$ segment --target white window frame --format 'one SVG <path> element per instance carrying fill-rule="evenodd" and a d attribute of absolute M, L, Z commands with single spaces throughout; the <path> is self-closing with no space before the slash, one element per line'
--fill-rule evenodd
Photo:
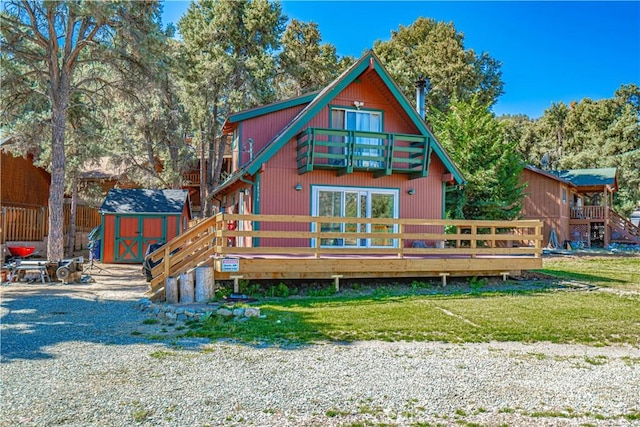
<path fill-rule="evenodd" d="M 342 194 L 342 199 L 341 206 L 342 210 L 341 215 L 344 215 L 345 203 L 345 197 L 347 193 L 358 193 L 359 195 L 364 193 L 367 195 L 366 212 L 365 218 L 370 218 L 371 214 L 372 194 L 384 194 L 393 196 L 393 219 L 399 218 L 399 211 L 400 193 L 398 189 L 379 188 L 371 187 L 353 187 L 331 186 L 312 186 L 311 203 L 311 215 L 315 217 L 319 217 L 319 195 L 321 191 L 334 192 L 338 192 Z M 350 246 L 342 245 L 338 246 L 334 245 L 323 245 L 320 247 L 327 248 L 347 249 L 352 248 L 398 248 L 398 239 L 393 239 L 393 244 L 390 246 L 375 246 L 371 244 L 371 239 L 367 238 L 364 245 Z M 312 233 L 316 231 L 316 223 L 312 222 L 311 229 Z M 398 226 L 396 223 L 393 228 L 394 233 L 398 233 Z M 314 248 L 316 244 L 316 239 L 312 239 L 311 244 Z M 370 232 L 370 224 L 368 224 L 366 232 Z"/>

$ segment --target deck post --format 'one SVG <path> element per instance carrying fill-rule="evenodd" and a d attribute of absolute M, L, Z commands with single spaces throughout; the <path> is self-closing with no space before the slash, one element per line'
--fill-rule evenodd
<path fill-rule="evenodd" d="M 179 296 L 178 287 L 178 279 L 173 277 L 167 277 L 165 281 L 165 298 L 167 304 L 173 304 L 178 303 L 178 294 Z"/>
<path fill-rule="evenodd" d="M 404 232 L 404 223 L 403 225 L 402 223 L 398 225 L 398 231 L 401 236 L 398 240 L 398 258 L 403 258 L 404 256 L 404 248 L 405 240 L 403 236 Z"/>
<path fill-rule="evenodd" d="M 239 293 L 239 280 L 243 278 L 243 276 L 241 275 L 233 275 L 235 276 L 230 276 L 231 279 L 233 279 L 234 283 L 233 287 L 234 291 L 235 294 Z"/>
<path fill-rule="evenodd" d="M 331 276 L 334 280 L 334 283 L 336 292 L 338 292 L 340 291 L 339 282 L 340 278 L 344 277 L 342 276 L 344 275 L 333 275 Z"/>
<path fill-rule="evenodd" d="M 450 273 L 439 273 L 439 275 L 442 279 L 442 286 L 443 288 L 446 287 L 447 283 L 447 277 L 450 276 Z"/>
<path fill-rule="evenodd" d="M 502 274 L 503 280 L 503 281 L 507 281 L 507 279 L 510 274 L 510 272 L 506 271 L 508 272 L 500 272 L 501 276 Z"/>
<path fill-rule="evenodd" d="M 315 224 L 315 235 L 316 233 L 315 242 L 315 247 L 316 251 L 314 252 L 314 256 L 315 258 L 319 258 L 319 254 L 318 250 L 320 247 L 320 241 L 321 241 L 320 237 L 320 233 L 321 229 L 320 222 L 316 221 Z"/>
<path fill-rule="evenodd" d="M 495 248 L 495 240 L 496 228 L 497 227 L 494 226 L 490 227 L 490 231 L 492 238 L 490 241 L 491 248 Z"/>
<path fill-rule="evenodd" d="M 182 273 L 179 277 L 180 286 L 179 299 L 180 303 L 194 303 L 194 275 L 192 271 Z"/>
<path fill-rule="evenodd" d="M 204 266 L 196 268 L 195 273 L 195 302 L 206 302 L 213 297 L 214 293 L 215 286 L 214 275 L 214 267 L 209 267 Z"/>

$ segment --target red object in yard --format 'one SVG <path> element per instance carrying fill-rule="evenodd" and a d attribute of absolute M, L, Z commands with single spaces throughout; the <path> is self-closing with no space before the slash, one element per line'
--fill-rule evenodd
<path fill-rule="evenodd" d="M 12 247 L 7 247 L 7 248 L 13 257 L 26 257 L 30 255 L 34 252 L 35 248 L 36 247 L 22 246 L 16 246 Z"/>

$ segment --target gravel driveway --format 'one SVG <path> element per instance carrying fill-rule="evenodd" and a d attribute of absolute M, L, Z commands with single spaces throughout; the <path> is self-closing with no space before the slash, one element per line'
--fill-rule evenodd
<path fill-rule="evenodd" d="M 291 349 L 250 346 L 225 342 L 171 339 L 158 342 L 149 339 L 167 325 L 143 325 L 145 315 L 135 307 L 146 286 L 138 268 L 110 267 L 108 271 L 95 276 L 97 283 L 77 285 L 47 284 L 12 284 L 1 288 L 1 426 L 79 425 L 119 426 L 128 425 L 210 426 L 225 425 L 286 426 L 329 425 L 468 425 L 473 422 L 483 425 L 640 425 L 640 349 L 625 347 L 592 347 L 572 345 L 498 343 L 470 344 L 360 342 L 349 344 L 322 344 Z"/>

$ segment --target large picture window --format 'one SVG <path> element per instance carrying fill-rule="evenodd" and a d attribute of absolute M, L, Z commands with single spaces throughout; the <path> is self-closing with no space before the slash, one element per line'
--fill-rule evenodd
<path fill-rule="evenodd" d="M 350 218 L 398 218 L 398 190 L 334 187 L 314 187 L 312 193 L 312 215 L 319 216 Z M 397 247 L 397 239 L 386 238 L 382 236 L 378 238 L 359 238 L 356 233 L 393 233 L 397 231 L 395 225 L 383 224 L 364 224 L 344 222 L 336 223 L 320 223 L 321 231 L 339 233 L 355 233 L 348 235 L 321 239 L 320 246 L 325 247 Z"/>

